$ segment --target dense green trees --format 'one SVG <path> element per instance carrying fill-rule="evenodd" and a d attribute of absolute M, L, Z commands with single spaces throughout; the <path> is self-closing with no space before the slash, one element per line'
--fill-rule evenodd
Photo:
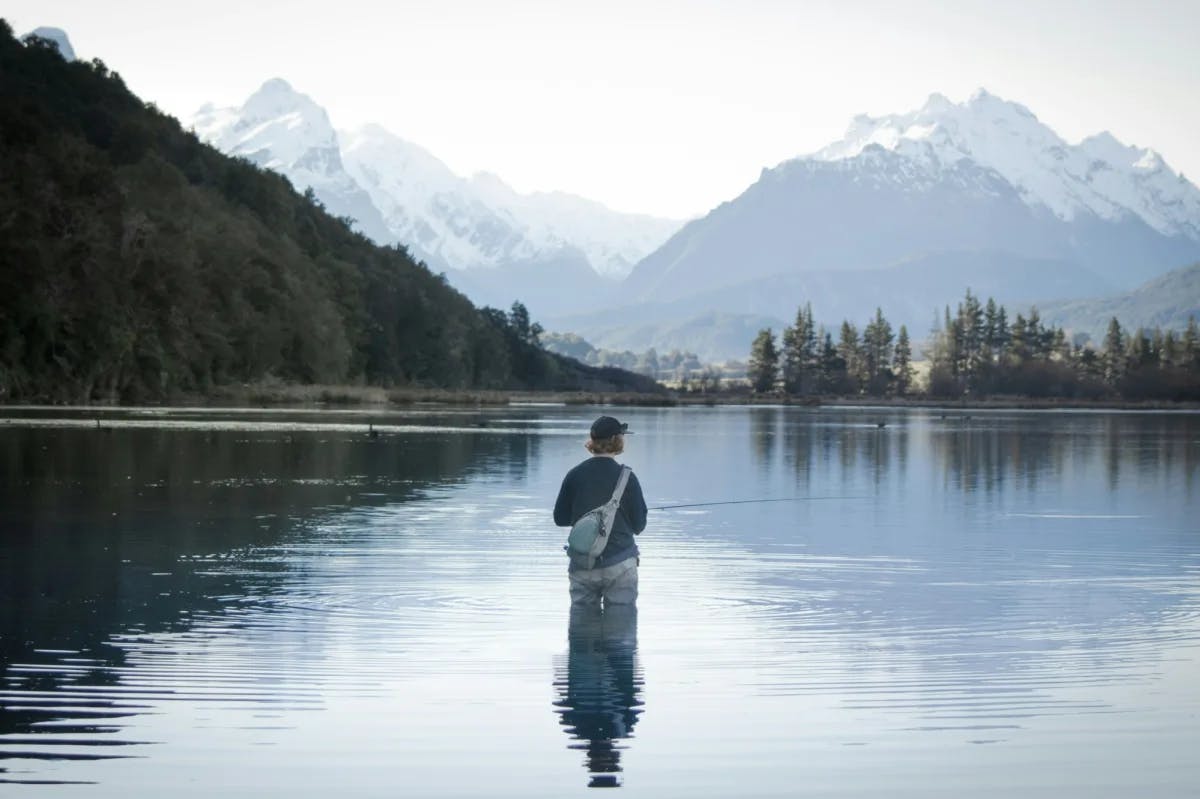
<path fill-rule="evenodd" d="M 1099 350 L 1086 340 L 1069 341 L 1064 329 L 1044 326 L 1035 307 L 1026 316 L 1018 313 L 1009 327 L 1005 310 L 989 299 L 982 329 L 976 326 L 978 302 L 969 292 L 953 317 L 946 308 L 946 325 L 934 334 L 929 389 L 934 396 L 954 397 L 1005 394 L 1039 397 L 1153 399 L 1168 400 L 1200 399 L 1200 372 L 1194 359 L 1195 346 L 1187 347 L 1188 332 L 1178 340 L 1174 331 L 1139 330 L 1129 335 L 1113 317 Z M 1195 338 L 1195 319 L 1187 326 Z"/>
<path fill-rule="evenodd" d="M 901 328 L 901 339 L 897 341 L 891 325 L 879 308 L 860 334 L 858 328 L 850 321 L 843 321 L 836 345 L 829 331 L 817 327 L 810 303 L 799 308 L 794 324 L 783 331 L 778 350 L 771 329 L 761 330 L 752 345 L 748 375 L 752 388 L 759 393 L 775 389 L 777 380 L 784 394 L 791 396 L 865 394 L 880 396 L 906 392 L 912 383 L 911 349 L 906 329 Z"/>
<path fill-rule="evenodd" d="M 747 374 L 751 387 L 755 392 L 762 393 L 771 391 L 775 386 L 779 365 L 779 355 L 772 330 L 768 328 L 760 331 L 752 344 L 748 365 Z"/>
<path fill-rule="evenodd" d="M 798 310 L 794 325 L 784 329 L 782 336 L 782 377 L 784 391 L 790 394 L 807 394 L 815 391 L 820 372 L 817 333 L 812 313 L 811 304 L 807 304 Z"/>
<path fill-rule="evenodd" d="M 796 325 L 784 330 L 781 373 L 783 392 L 796 397 L 817 394 L 883 396 L 904 396 L 923 389 L 925 394 L 941 398 L 976 398 L 999 395 L 1038 397 L 1200 400 L 1200 332 L 1193 317 L 1182 334 L 1161 330 L 1126 332 L 1114 317 L 1099 350 L 1084 338 L 1071 342 L 1063 329 L 1044 325 L 1035 307 L 1026 316 L 1018 312 L 1010 326 L 1006 309 L 990 298 L 984 304 L 968 290 L 953 314 L 947 306 L 926 346 L 929 368 L 924 387 L 916 386 L 912 346 L 906 326 L 895 336 L 880 308 L 860 333 L 850 321 L 842 322 L 837 345 L 822 328 L 811 341 L 822 340 L 822 347 L 805 348 L 813 325 L 811 306 L 805 305 L 798 313 Z M 758 368 L 749 377 L 756 391 L 769 390 L 775 382 L 766 378 L 770 360 L 754 353 L 769 353 L 773 344 L 766 329 L 754 341 L 751 358 Z M 810 368 L 812 380 L 801 378 Z"/>
<path fill-rule="evenodd" d="M 285 178 L 205 146 L 175 120 L 142 103 L 101 62 L 65 62 L 54 47 L 34 38 L 22 45 L 0 20 L 0 326 L 0 399 L 52 402 L 137 401 L 266 379 L 313 383 L 368 383 L 387 386 L 640 390 L 655 389 L 653 382 L 611 370 L 588 369 L 538 347 L 541 329 L 518 302 L 509 314 L 479 310 L 401 248 L 380 248 L 352 229 L 350 220 L 330 217 L 309 193 L 298 194 Z"/>

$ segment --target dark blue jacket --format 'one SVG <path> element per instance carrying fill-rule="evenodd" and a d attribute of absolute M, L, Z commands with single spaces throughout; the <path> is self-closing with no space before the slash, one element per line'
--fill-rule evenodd
<path fill-rule="evenodd" d="M 554 520 L 557 526 L 569 527 L 586 513 L 610 501 L 620 475 L 621 465 L 612 457 L 594 456 L 573 467 L 564 478 L 554 507 Z M 593 568 L 602 568 L 639 555 L 634 536 L 644 530 L 647 522 L 647 509 L 641 487 L 635 474 L 631 473 L 621 500 L 607 546 L 595 563 Z"/>

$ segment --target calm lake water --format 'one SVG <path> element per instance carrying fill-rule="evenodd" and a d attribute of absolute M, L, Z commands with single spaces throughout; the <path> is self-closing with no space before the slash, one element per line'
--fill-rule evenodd
<path fill-rule="evenodd" d="M 418 409 L 396 413 L 172 410 L 98 412 L 0 408 L 0 795 L 63 797 L 565 797 L 602 785 L 644 797 L 1181 797 L 1200 793 L 1200 414 L 762 408 L 609 409 L 636 430 L 622 459 L 637 471 L 651 506 L 742 500 L 788 500 L 653 511 L 641 544 L 641 597 L 635 614 L 570 617 L 562 539 L 549 514 L 563 472 L 587 455 L 580 445 L 598 408 L 525 406 L 483 410 Z"/>

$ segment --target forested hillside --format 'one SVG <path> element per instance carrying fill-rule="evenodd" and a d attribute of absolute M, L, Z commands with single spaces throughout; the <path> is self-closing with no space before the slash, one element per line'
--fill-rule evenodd
<path fill-rule="evenodd" d="M 52 44 L 35 38 L 21 44 L 0 19 L 0 400 L 54 402 L 145 401 L 260 380 L 465 388 L 655 390 L 653 381 L 616 370 L 590 368 L 540 349 L 535 326 L 515 306 L 513 313 L 477 308 L 401 248 L 378 248 L 308 196 L 299 195 L 285 178 L 216 151 L 135 95 L 102 62 L 65 62 Z"/>

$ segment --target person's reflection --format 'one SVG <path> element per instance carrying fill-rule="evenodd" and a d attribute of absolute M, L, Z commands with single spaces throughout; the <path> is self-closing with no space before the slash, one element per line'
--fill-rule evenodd
<path fill-rule="evenodd" d="M 586 767 L 590 776 L 589 787 L 616 787 L 620 784 L 616 775 L 621 771 L 619 739 L 629 738 L 641 712 L 643 679 L 636 657 L 637 610 L 635 605 L 612 605 L 602 610 L 598 607 L 576 606 L 571 609 L 569 632 L 569 648 L 564 675 L 562 667 L 556 670 L 555 685 L 558 699 L 554 702 L 561 723 L 574 742 L 568 748 L 586 751 Z"/>

